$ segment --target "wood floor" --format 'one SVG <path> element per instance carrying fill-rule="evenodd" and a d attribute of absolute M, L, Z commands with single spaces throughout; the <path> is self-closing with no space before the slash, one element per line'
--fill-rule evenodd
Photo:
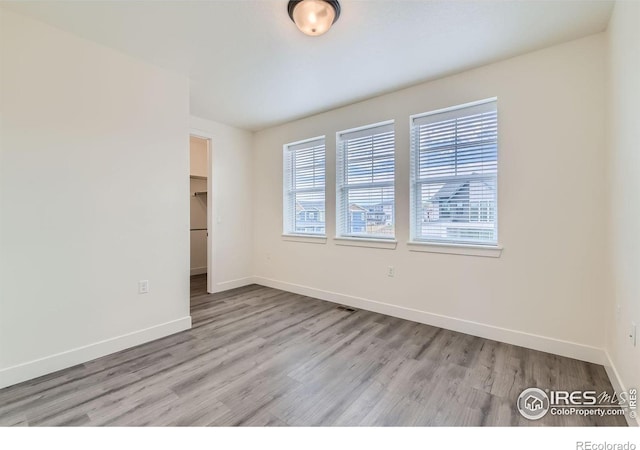
<path fill-rule="evenodd" d="M 0 425 L 127 425 L 226 426 L 237 425 L 268 426 L 363 425 L 376 426 L 505 425 L 626 425 L 623 417 L 559 417 L 549 415 L 534 423 L 521 417 L 514 407 L 517 397 L 524 388 L 612 390 L 603 367 L 365 311 L 339 310 L 335 304 L 255 285 L 213 295 L 206 294 L 204 276 L 192 277 L 192 305 L 193 329 L 8 388 L 0 390 Z"/>

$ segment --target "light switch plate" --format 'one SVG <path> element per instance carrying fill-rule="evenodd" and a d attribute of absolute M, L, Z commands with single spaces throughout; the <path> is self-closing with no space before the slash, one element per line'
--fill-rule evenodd
<path fill-rule="evenodd" d="M 149 292 L 149 281 L 147 280 L 140 280 L 138 284 L 138 293 L 141 294 L 145 294 Z"/>

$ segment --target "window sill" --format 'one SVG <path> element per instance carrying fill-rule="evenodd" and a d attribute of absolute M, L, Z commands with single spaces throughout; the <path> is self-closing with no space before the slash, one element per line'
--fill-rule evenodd
<path fill-rule="evenodd" d="M 431 242 L 409 241 L 407 245 L 410 251 L 420 252 L 439 253 L 460 255 L 485 257 L 500 258 L 503 248 L 501 245 L 492 246 L 475 245 L 469 244 L 437 243 Z"/>
<path fill-rule="evenodd" d="M 322 235 L 315 235 L 293 234 L 282 234 L 282 239 L 283 241 L 303 243 L 320 244 L 326 244 L 327 240 L 327 237 Z"/>
<path fill-rule="evenodd" d="M 366 238 L 344 237 L 334 237 L 335 244 L 343 246 L 364 247 L 383 249 L 388 249 L 392 250 L 396 249 L 397 245 L 397 241 L 394 239 L 384 239 Z"/>

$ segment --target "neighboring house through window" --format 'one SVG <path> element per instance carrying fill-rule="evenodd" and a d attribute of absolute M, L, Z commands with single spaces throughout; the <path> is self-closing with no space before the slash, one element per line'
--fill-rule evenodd
<path fill-rule="evenodd" d="M 419 115 L 411 117 L 412 130 L 411 153 L 412 162 L 411 177 L 411 237 L 417 241 L 466 244 L 497 245 L 497 178 L 498 132 L 496 99 L 489 100 Z"/>
<path fill-rule="evenodd" d="M 284 234 L 325 235 L 325 137 L 321 137 L 285 145 L 283 153 L 284 192 L 283 199 L 283 216 Z"/>

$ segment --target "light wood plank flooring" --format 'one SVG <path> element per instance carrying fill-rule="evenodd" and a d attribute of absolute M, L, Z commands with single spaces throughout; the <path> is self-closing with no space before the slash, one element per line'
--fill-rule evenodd
<path fill-rule="evenodd" d="M 533 386 L 555 389 L 589 389 L 613 391 L 603 367 L 369 312 L 338 309 L 336 304 L 255 285 L 213 295 L 206 294 L 204 276 L 192 277 L 192 303 L 193 329 L 8 388 L 0 390 L 0 425 L 25 425 L 36 426 L 71 425 L 284 426 L 329 426 L 550 425 L 626 425 L 623 417 L 547 417 L 533 423 L 521 417 L 515 409 L 516 398 L 524 388 Z"/>

